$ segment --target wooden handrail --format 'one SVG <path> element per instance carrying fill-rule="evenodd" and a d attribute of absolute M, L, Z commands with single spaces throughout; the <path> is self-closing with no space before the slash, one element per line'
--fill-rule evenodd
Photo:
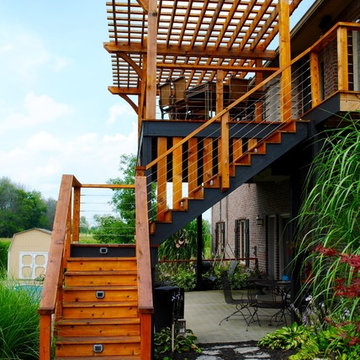
<path fill-rule="evenodd" d="M 53 313 L 55 309 L 58 283 L 61 267 L 67 229 L 67 219 L 69 207 L 71 206 L 71 200 L 72 188 L 75 178 L 71 175 L 63 175 L 62 178 L 56 210 L 51 238 L 51 243 L 48 258 L 48 260 L 40 305 L 38 311 L 39 314 L 46 314 Z"/>
<path fill-rule="evenodd" d="M 245 94 L 240 97 L 231 104 L 215 115 L 215 116 L 204 123 L 169 149 L 161 154 L 155 159 L 145 166 L 145 170 L 148 170 L 185 143 L 190 139 L 201 132 L 210 125 L 215 122 L 220 120 L 224 114 L 229 112 L 233 108 L 257 91 L 259 90 L 277 76 L 290 67 L 295 63 L 308 54 L 313 51 L 319 51 L 322 49 L 321 44 L 328 40 L 336 37 L 336 33 L 337 29 L 341 27 L 345 27 L 351 30 L 360 30 L 360 24 L 354 23 L 342 22 L 338 22 L 327 32 L 318 40 L 311 46 L 305 50 L 297 56 L 287 65 L 281 68 L 280 68 L 260 83 L 256 85 L 249 91 Z"/>
<path fill-rule="evenodd" d="M 143 206 L 147 203 L 147 199 L 146 176 L 136 176 L 135 181 L 135 190 L 136 226 L 136 252 L 137 258 L 138 280 L 138 304 L 139 312 L 145 312 L 149 313 L 153 312 L 152 282 L 151 273 L 150 251 L 149 230 L 148 215 L 147 206 Z"/>

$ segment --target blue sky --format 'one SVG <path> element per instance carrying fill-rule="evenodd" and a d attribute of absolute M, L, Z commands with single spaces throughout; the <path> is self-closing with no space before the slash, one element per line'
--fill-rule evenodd
<path fill-rule="evenodd" d="M 15 182 L 25 185 L 27 190 L 38 190 L 46 197 L 57 198 L 61 176 L 65 173 L 75 174 L 82 183 L 102 183 L 118 175 L 119 155 L 125 153 L 136 152 L 136 116 L 132 109 L 118 97 L 110 94 L 106 87 L 112 83 L 110 56 L 103 48 L 103 42 L 108 40 L 105 0 L 97 0 L 55 1 L 51 2 L 42 0 L 22 1 L 0 0 L 0 177 L 6 176 Z"/>
<path fill-rule="evenodd" d="M 63 173 L 74 174 L 82 183 L 105 183 L 109 178 L 118 176 L 119 156 L 124 153 L 136 153 L 136 116 L 132 109 L 118 97 L 110 94 L 106 87 L 112 83 L 110 56 L 103 48 L 103 42 L 108 40 L 105 0 L 65 0 L 61 1 L 29 0 L 18 1 L 8 0 L 0 0 L 0 177 L 6 176 L 15 182 L 25 185 L 27 190 L 39 190 L 45 198 L 57 198 L 61 176 Z M 297 13 L 301 13 L 314 1 L 305 0 Z"/>

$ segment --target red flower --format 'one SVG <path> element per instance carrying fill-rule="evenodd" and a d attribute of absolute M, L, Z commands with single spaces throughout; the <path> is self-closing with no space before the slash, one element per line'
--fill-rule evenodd
<path fill-rule="evenodd" d="M 355 272 L 356 272 L 360 271 L 360 256 L 358 255 L 340 254 L 340 263 L 346 263 L 350 266 L 353 267 Z"/>
<path fill-rule="evenodd" d="M 360 344 L 360 339 L 356 337 L 352 337 L 349 342 L 349 345 L 352 346 L 356 344 Z"/>
<path fill-rule="evenodd" d="M 315 252 L 318 252 L 323 255 L 331 257 L 332 256 L 334 256 L 338 254 L 336 250 L 335 249 L 323 247 L 320 243 L 315 249 Z"/>

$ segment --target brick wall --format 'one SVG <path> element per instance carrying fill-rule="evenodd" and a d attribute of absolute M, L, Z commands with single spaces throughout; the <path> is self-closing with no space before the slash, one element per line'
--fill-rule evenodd
<path fill-rule="evenodd" d="M 290 213 L 290 190 L 288 181 L 251 184 L 245 184 L 241 186 L 227 197 L 221 201 L 212 208 L 212 227 L 213 241 L 215 238 L 215 225 L 217 221 L 225 221 L 226 256 L 230 257 L 234 257 L 235 235 L 235 219 L 249 219 L 250 257 L 253 257 L 254 246 L 256 246 L 260 270 L 266 271 L 266 230 L 265 221 L 263 226 L 256 225 L 256 218 L 258 215 L 265 220 L 266 215 L 277 215 Z"/>

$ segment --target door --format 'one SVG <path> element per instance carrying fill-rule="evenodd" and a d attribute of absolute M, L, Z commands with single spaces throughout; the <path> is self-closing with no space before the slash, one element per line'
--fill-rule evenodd
<path fill-rule="evenodd" d="M 278 279 L 277 262 L 277 242 L 278 238 L 277 233 L 277 215 L 271 215 L 267 217 L 266 226 L 267 253 L 267 272 L 268 276 L 272 279 Z"/>

